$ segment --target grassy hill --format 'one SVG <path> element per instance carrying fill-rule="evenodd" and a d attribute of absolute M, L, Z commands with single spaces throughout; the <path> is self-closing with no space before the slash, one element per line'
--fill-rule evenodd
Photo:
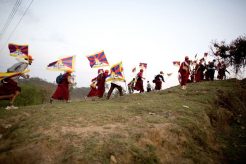
<path fill-rule="evenodd" d="M 15 105 L 20 106 L 34 105 L 41 104 L 49 102 L 50 97 L 56 89 L 57 85 L 53 83 L 51 83 L 39 78 L 32 78 L 28 79 L 21 79 L 19 82 L 19 87 L 20 85 L 22 90 L 20 96 L 17 97 L 15 103 Z M 88 94 L 89 90 L 89 88 L 81 87 L 82 88 L 74 87 L 71 91 L 71 99 L 76 100 L 82 99 L 82 98 Z M 8 106 L 8 101 L 0 101 L 0 107 L 6 107 L 7 104 Z"/>
<path fill-rule="evenodd" d="M 4 110 L 0 110 L 0 163 L 142 163 L 242 163 L 246 160 L 245 151 L 246 134 L 245 130 L 246 92 L 246 81 L 228 80 L 224 81 L 205 82 L 194 84 L 189 84 L 188 89 L 184 91 L 177 87 L 170 88 L 163 91 L 140 94 L 126 95 L 108 100 L 84 101 L 65 103 L 56 102 L 52 104 L 46 104 L 22 107 L 17 110 L 8 111 Z"/>

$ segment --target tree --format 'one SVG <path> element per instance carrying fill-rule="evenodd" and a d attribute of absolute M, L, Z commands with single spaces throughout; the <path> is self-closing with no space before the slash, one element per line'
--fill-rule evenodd
<path fill-rule="evenodd" d="M 214 42 L 212 47 L 211 48 L 214 56 L 219 57 L 223 60 L 226 62 L 224 63 L 231 65 L 229 66 L 233 66 L 236 73 L 237 74 L 241 68 L 245 68 L 246 64 L 246 36 L 239 36 L 238 38 L 234 40 L 228 45 L 223 41 L 219 43 L 218 42 Z"/>

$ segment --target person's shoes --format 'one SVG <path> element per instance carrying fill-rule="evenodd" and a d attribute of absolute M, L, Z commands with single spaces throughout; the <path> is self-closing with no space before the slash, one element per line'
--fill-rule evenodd
<path fill-rule="evenodd" d="M 13 105 L 10 106 L 8 106 L 4 109 L 9 110 L 13 109 L 17 109 L 19 108 Z"/>
<path fill-rule="evenodd" d="M 11 110 L 11 106 L 8 106 L 4 109 L 8 110 Z"/>
<path fill-rule="evenodd" d="M 13 109 L 19 109 L 19 108 L 13 105 L 10 107 Z"/>

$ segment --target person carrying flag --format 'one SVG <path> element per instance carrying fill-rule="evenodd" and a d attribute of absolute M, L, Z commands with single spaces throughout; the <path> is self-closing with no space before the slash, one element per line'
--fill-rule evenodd
<path fill-rule="evenodd" d="M 160 74 L 156 75 L 154 80 L 153 80 L 155 84 L 155 90 L 161 90 L 162 86 L 162 82 L 166 82 L 164 80 L 163 73 L 164 75 L 163 71 L 160 71 Z"/>
<path fill-rule="evenodd" d="M 143 83 L 143 79 L 145 79 L 143 76 L 143 69 L 140 69 L 140 71 L 137 75 L 137 81 L 134 88 L 136 90 L 141 92 L 139 93 L 143 93 L 144 91 Z"/>
<path fill-rule="evenodd" d="M 90 90 L 87 96 L 83 97 L 85 98 L 86 101 L 88 99 L 86 98 L 93 97 L 97 96 L 97 89 L 96 84 L 96 80 L 92 80 L 90 86 Z"/>
<path fill-rule="evenodd" d="M 107 99 L 109 99 L 114 89 L 117 88 L 119 92 L 120 96 L 123 96 L 123 90 L 122 92 L 123 89 L 121 85 L 122 85 L 122 82 L 116 79 L 114 79 L 111 81 L 111 85 L 107 95 Z"/>
<path fill-rule="evenodd" d="M 108 75 L 108 70 L 105 70 L 105 73 L 103 69 L 98 69 L 98 76 L 95 78 L 97 82 L 96 84 L 97 86 L 97 96 L 100 98 L 102 98 L 104 94 L 105 90 L 105 81 Z"/>
<path fill-rule="evenodd" d="M 189 78 L 190 72 L 190 61 L 188 56 L 186 56 L 185 59 L 185 61 L 181 63 L 179 70 L 179 73 L 181 77 L 181 83 L 180 81 L 181 87 L 181 89 L 185 90 L 186 89 L 186 85 Z"/>
<path fill-rule="evenodd" d="M 63 75 L 61 81 L 58 85 L 55 92 L 53 94 L 50 99 L 50 103 L 54 102 L 52 101 L 55 100 L 65 100 L 68 104 L 69 100 L 69 84 L 71 84 L 71 76 L 72 70 L 67 70 Z"/>
<path fill-rule="evenodd" d="M 0 100 L 3 99 L 8 99 L 10 100 L 9 105 L 4 109 L 8 110 L 13 109 L 18 109 L 18 107 L 14 106 L 14 102 L 17 96 L 21 93 L 21 89 L 18 85 L 18 81 L 20 77 L 22 77 L 26 79 L 30 78 L 28 74 L 20 74 L 20 75 L 9 78 L 6 78 L 1 81 L 2 84 L 0 86 Z M 22 72 L 29 67 L 27 66 L 30 65 L 31 65 L 33 60 L 32 56 L 30 55 L 29 55 L 25 58 L 17 58 L 18 61 L 20 61 L 7 69 L 7 72 Z"/>

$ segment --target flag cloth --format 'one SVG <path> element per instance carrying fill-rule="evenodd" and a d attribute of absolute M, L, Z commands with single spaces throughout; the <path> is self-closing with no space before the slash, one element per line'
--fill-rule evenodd
<path fill-rule="evenodd" d="M 10 52 L 10 56 L 23 58 L 27 58 L 28 54 L 28 45 L 19 45 L 10 43 L 8 46 Z"/>
<path fill-rule="evenodd" d="M 136 71 L 136 67 L 135 66 L 132 70 L 132 74 L 133 73 Z"/>
<path fill-rule="evenodd" d="M 13 77 L 18 76 L 25 73 L 30 72 L 30 70 L 26 69 L 28 70 L 26 70 L 22 72 L 0 72 L 0 80 L 2 80 L 6 78 L 10 78 Z"/>
<path fill-rule="evenodd" d="M 140 63 L 139 66 L 140 69 L 147 69 L 147 63 Z"/>
<path fill-rule="evenodd" d="M 69 57 L 63 58 L 59 60 L 53 62 L 48 65 L 47 68 L 48 70 L 59 71 L 65 71 L 69 70 L 74 71 L 75 68 L 74 67 L 75 63 L 74 65 L 75 61 L 75 56 L 71 56 Z"/>
<path fill-rule="evenodd" d="M 122 62 L 120 62 L 116 64 L 112 66 L 111 66 L 110 70 L 110 74 L 109 74 L 107 79 L 105 80 L 108 81 L 124 81 L 125 79 L 124 75 L 123 74 L 123 69 Z"/>
<path fill-rule="evenodd" d="M 208 53 L 204 53 L 204 57 L 207 57 L 208 55 Z"/>
<path fill-rule="evenodd" d="M 171 73 L 167 73 L 167 76 L 171 76 L 173 74 Z"/>
<path fill-rule="evenodd" d="M 173 65 L 176 66 L 180 66 L 180 61 L 173 61 Z"/>
<path fill-rule="evenodd" d="M 205 58 L 201 58 L 203 59 L 200 59 L 200 63 L 201 62 L 205 61 Z"/>
<path fill-rule="evenodd" d="M 87 57 L 90 63 L 90 67 L 92 68 L 96 68 L 100 67 L 109 66 L 109 64 L 105 55 L 104 51 L 101 51 L 101 52 L 88 56 Z"/>

